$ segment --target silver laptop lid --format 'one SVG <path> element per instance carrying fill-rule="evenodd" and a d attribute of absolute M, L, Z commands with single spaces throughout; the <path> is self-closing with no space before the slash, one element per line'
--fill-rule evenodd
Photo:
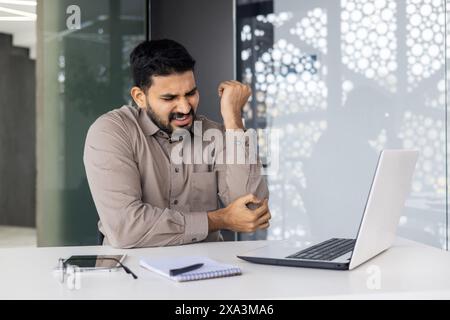
<path fill-rule="evenodd" d="M 406 198 L 410 191 L 412 179 L 418 155 L 418 151 L 412 150 L 383 150 L 381 153 L 362 219 L 358 233 L 356 242 L 351 259 L 349 268 L 350 270 L 354 268 L 390 247 L 396 236 L 396 231 Z"/>

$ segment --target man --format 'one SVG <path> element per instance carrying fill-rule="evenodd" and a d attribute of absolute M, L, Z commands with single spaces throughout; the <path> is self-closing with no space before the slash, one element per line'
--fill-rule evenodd
<path fill-rule="evenodd" d="M 217 139 L 206 141 L 200 137 L 209 129 L 236 136 L 235 144 L 242 144 L 248 157 L 249 146 L 245 139 L 245 130 L 241 117 L 241 111 L 251 94 L 250 88 L 236 81 L 226 81 L 220 84 L 218 89 L 223 126 L 198 115 L 199 93 L 195 83 L 194 70 L 195 62 L 183 46 L 171 40 L 155 40 L 141 43 L 131 53 L 130 60 L 134 83 L 131 95 L 138 108 L 124 106 L 101 116 L 89 129 L 85 143 L 84 160 L 89 185 L 100 218 L 99 230 L 105 236 L 103 244 L 123 248 L 187 244 L 202 241 L 221 241 L 220 229 L 227 229 L 239 232 L 252 232 L 269 227 L 268 190 L 258 163 L 237 162 L 225 163 L 216 160 L 225 158 L 227 144 Z M 175 149 L 186 155 L 193 149 L 192 136 L 201 140 L 201 153 L 206 149 L 212 158 L 212 162 L 205 162 L 174 161 Z M 199 123 L 202 131 L 196 130 Z M 219 200 L 224 205 L 220 209 Z"/>

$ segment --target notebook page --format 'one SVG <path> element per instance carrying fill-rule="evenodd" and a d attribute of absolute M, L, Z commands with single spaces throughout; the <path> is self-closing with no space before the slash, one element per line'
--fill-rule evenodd
<path fill-rule="evenodd" d="M 173 280 L 182 281 L 217 277 L 225 275 L 240 274 L 241 270 L 237 267 L 232 265 L 220 263 L 209 258 L 200 256 L 185 256 L 187 257 L 165 258 L 158 258 L 154 259 L 150 258 L 143 258 L 139 261 L 141 266 Z M 198 263 L 203 263 L 204 265 L 198 269 L 184 273 L 182 275 L 171 277 L 169 271 L 172 269 L 177 269 Z"/>

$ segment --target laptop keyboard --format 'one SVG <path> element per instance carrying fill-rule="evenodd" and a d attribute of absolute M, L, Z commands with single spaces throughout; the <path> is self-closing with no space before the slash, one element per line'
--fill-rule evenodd
<path fill-rule="evenodd" d="M 318 260 L 327 261 L 331 261 L 342 255 L 343 255 L 353 250 L 355 243 L 355 239 L 347 239 L 333 238 L 328 240 L 303 250 L 296 253 L 287 257 L 287 258 L 300 259 Z"/>

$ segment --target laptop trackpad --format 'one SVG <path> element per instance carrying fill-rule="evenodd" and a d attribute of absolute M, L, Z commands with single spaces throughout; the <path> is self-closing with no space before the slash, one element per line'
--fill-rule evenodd
<path fill-rule="evenodd" d="M 280 240 L 282 241 L 277 241 L 268 245 L 249 251 L 239 255 L 239 256 L 252 257 L 260 257 L 278 259 L 283 259 L 290 255 L 291 255 L 306 248 L 315 244 L 310 242 L 302 241 L 298 241 Z"/>

